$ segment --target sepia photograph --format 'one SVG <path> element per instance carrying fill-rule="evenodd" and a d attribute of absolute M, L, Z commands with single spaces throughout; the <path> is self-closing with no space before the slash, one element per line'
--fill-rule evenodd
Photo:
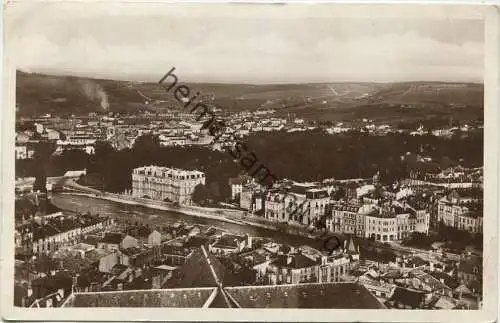
<path fill-rule="evenodd" d="M 69 2 L 12 2 L 4 7 L 5 36 L 2 174 L 2 279 L 13 317 L 116 320 L 150 318 L 154 309 L 178 311 L 168 319 L 224 319 L 212 309 L 230 309 L 232 320 L 258 319 L 312 319 L 306 310 L 332 310 L 324 320 L 341 309 L 344 321 L 359 319 L 365 309 L 365 321 L 384 314 L 386 319 L 440 321 L 462 318 L 497 319 L 492 308 L 497 302 L 498 177 L 497 102 L 486 98 L 489 66 L 499 68 L 487 59 L 491 12 L 482 6 L 436 5 L 272 4 Z M 295 309 L 301 316 L 287 315 L 265 316 L 272 309 Z M 127 307 L 106 314 L 93 310 Z M 198 309 L 197 316 L 187 316 L 188 310 Z"/>

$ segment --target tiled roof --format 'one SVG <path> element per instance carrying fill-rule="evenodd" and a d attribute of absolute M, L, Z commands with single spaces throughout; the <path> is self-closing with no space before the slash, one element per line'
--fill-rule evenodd
<path fill-rule="evenodd" d="M 417 278 L 421 281 L 428 285 L 432 290 L 433 291 L 440 291 L 444 289 L 449 289 L 449 287 L 444 283 L 443 283 L 438 279 L 427 273 L 420 270 L 413 270 L 411 273 L 412 276 Z"/>
<path fill-rule="evenodd" d="M 218 239 L 218 241 L 212 246 L 217 248 L 236 249 L 238 246 L 238 242 L 241 242 L 243 238 L 238 236 L 230 235 L 225 235 Z"/>
<path fill-rule="evenodd" d="M 207 236 L 202 234 L 197 234 L 199 235 L 190 236 L 184 245 L 187 248 L 198 248 L 202 246 L 203 245 L 205 246 L 209 244 L 213 239 L 213 238 Z"/>
<path fill-rule="evenodd" d="M 443 280 L 444 284 L 450 288 L 453 289 L 457 288 L 460 285 L 458 281 L 449 275 L 445 273 L 437 271 L 435 271 L 430 273 L 433 277 L 439 280 Z"/>
<path fill-rule="evenodd" d="M 148 237 L 152 231 L 150 228 L 143 226 L 135 226 L 127 228 L 127 229 L 126 233 L 131 236 L 136 238 L 141 237 Z"/>
<path fill-rule="evenodd" d="M 396 287 L 393 294 L 390 299 L 390 301 L 394 301 L 399 303 L 402 304 L 411 306 L 413 308 L 417 308 L 421 305 L 425 298 L 425 294 L 424 293 L 399 287 Z"/>
<path fill-rule="evenodd" d="M 314 284 L 280 285 L 266 286 L 233 287 L 224 289 L 228 296 L 233 301 L 241 308 L 328 308 L 347 309 L 351 308 L 364 309 L 382 309 L 386 307 L 381 303 L 362 285 L 354 283 L 316 283 Z"/>
<path fill-rule="evenodd" d="M 216 279 L 213 274 L 208 261 L 210 262 L 218 280 L 226 286 L 233 286 L 238 283 L 238 281 L 233 274 L 226 269 L 220 262 L 219 260 L 209 253 L 207 253 L 207 258 L 201 249 L 195 249 L 192 254 L 190 254 L 183 266 L 178 271 L 174 272 L 173 277 L 167 281 L 164 287 L 169 288 L 209 287 L 217 287 Z"/>
<path fill-rule="evenodd" d="M 166 307 L 189 308 L 200 308 L 204 306 L 215 291 L 215 288 L 193 288 L 191 289 L 175 289 L 153 290 L 134 290 L 124 291 L 102 292 L 74 293 L 63 305 L 63 307 Z"/>
<path fill-rule="evenodd" d="M 48 225 L 50 225 L 54 227 L 60 232 L 65 232 L 73 230 L 81 226 L 80 225 L 77 221 L 76 221 L 70 218 L 61 216 L 56 218 L 55 218 L 48 221 Z"/>
<path fill-rule="evenodd" d="M 247 252 L 243 254 L 238 255 L 244 259 L 248 259 L 252 265 L 262 264 L 268 260 L 268 258 L 271 259 L 273 258 L 273 253 L 272 253 L 267 250 L 263 248 L 259 248 L 259 249 L 252 250 L 251 252 Z"/>
<path fill-rule="evenodd" d="M 33 238 L 35 241 L 47 237 L 53 236 L 59 233 L 59 231 L 55 228 L 51 226 L 34 224 L 33 227 Z"/>
<path fill-rule="evenodd" d="M 163 243 L 161 247 L 161 252 L 162 254 L 175 255 L 187 257 L 191 252 L 191 250 L 183 247 L 173 246 L 175 245 L 170 245 L 166 243 Z"/>
<path fill-rule="evenodd" d="M 280 255 L 276 260 L 272 262 L 272 265 L 282 268 L 295 268 L 293 269 L 306 268 L 311 267 L 317 265 L 317 262 L 301 254 L 294 254 L 292 255 Z M 290 263 L 288 263 L 288 257 L 292 257 Z"/>
<path fill-rule="evenodd" d="M 102 238 L 100 242 L 104 243 L 113 244 L 120 244 L 123 238 L 123 235 L 120 233 L 106 233 L 104 237 Z"/>
<path fill-rule="evenodd" d="M 94 249 L 85 253 L 85 259 L 89 259 L 90 262 L 96 262 L 100 260 L 101 258 L 110 254 L 114 252 L 112 252 L 104 249 Z"/>
<path fill-rule="evenodd" d="M 461 261 L 458 266 L 459 271 L 462 272 L 469 274 L 477 275 L 481 275 L 482 271 L 482 263 L 479 261 L 471 260 L 467 260 L 465 261 Z"/>

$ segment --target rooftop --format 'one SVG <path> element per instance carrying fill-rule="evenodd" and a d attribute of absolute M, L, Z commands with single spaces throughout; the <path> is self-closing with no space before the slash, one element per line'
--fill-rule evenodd
<path fill-rule="evenodd" d="M 300 268 L 304 268 L 311 267 L 317 265 L 317 262 L 301 254 L 294 254 L 292 255 L 280 255 L 277 259 L 272 262 L 272 265 L 279 267 L 299 269 Z"/>
<path fill-rule="evenodd" d="M 160 289 L 138 290 L 103 292 L 75 293 L 71 295 L 62 307 L 167 307 L 190 308 L 202 308 L 210 300 L 210 296 L 215 292 L 216 288 L 198 288 L 186 289 Z"/>
<path fill-rule="evenodd" d="M 411 306 L 413 308 L 419 308 L 423 302 L 425 298 L 425 293 L 399 287 L 396 287 L 393 294 L 389 300 L 402 304 Z"/>
<path fill-rule="evenodd" d="M 106 233 L 105 235 L 100 242 L 104 243 L 115 244 L 120 244 L 123 238 L 123 235 L 120 233 Z"/>
<path fill-rule="evenodd" d="M 180 288 L 203 287 L 217 287 L 217 280 L 227 286 L 233 286 L 239 283 L 235 276 L 222 265 L 219 260 L 209 253 L 204 253 L 202 249 L 196 249 L 187 257 L 186 261 L 178 271 L 174 272 L 173 277 L 167 281 L 164 287 L 169 288 Z M 216 277 L 213 276 L 215 272 Z"/>
<path fill-rule="evenodd" d="M 154 173 L 153 176 L 161 176 L 166 174 L 175 175 L 183 176 L 186 175 L 203 175 L 204 177 L 204 173 L 196 170 L 188 170 L 173 168 L 156 166 L 152 165 L 150 166 L 145 166 L 137 168 L 136 168 L 132 171 L 135 173 L 139 173 L 147 171 L 150 171 Z"/>
<path fill-rule="evenodd" d="M 236 305 L 241 308 L 327 308 L 348 309 L 352 308 L 361 309 L 382 309 L 386 307 L 381 303 L 362 285 L 354 283 L 316 283 L 312 284 L 303 284 L 285 285 L 263 286 L 235 287 L 225 288 L 224 290 Z"/>
<path fill-rule="evenodd" d="M 242 237 L 234 235 L 226 234 L 228 235 L 224 235 L 218 239 L 218 240 L 213 246 L 213 247 L 220 248 L 237 249 L 239 243 L 246 239 L 245 237 Z"/>

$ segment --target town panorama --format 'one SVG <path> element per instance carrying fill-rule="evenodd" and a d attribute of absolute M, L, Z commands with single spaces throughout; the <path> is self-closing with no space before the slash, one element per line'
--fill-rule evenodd
<path fill-rule="evenodd" d="M 9 3 L 7 31 L 12 68 L 10 114 L 7 136 L 15 175 L 3 169 L 16 188 L 5 193 L 6 218 L 10 219 L 4 251 L 8 251 L 12 300 L 10 317 L 54 320 L 114 320 L 149 319 L 156 315 L 161 320 L 226 320 L 249 320 L 440 321 L 485 315 L 494 302 L 493 255 L 483 260 L 484 240 L 486 255 L 495 240 L 491 224 L 497 217 L 494 211 L 483 212 L 485 175 L 488 196 L 493 195 L 492 174 L 492 148 L 484 149 L 485 78 L 487 32 L 492 30 L 482 10 L 465 13 L 463 6 L 308 4 L 186 4 L 150 2 L 52 2 L 32 4 L 20 1 Z M 487 125 L 487 145 L 494 137 Z"/>
<path fill-rule="evenodd" d="M 26 307 L 211 307 L 254 308 L 259 307 L 441 309 L 480 309 L 482 297 L 483 164 L 482 85 L 454 83 L 347 83 L 255 86 L 194 83 L 189 86 L 201 93 L 199 99 L 225 126 L 223 133 L 211 134 L 201 110 L 183 110 L 183 103 L 165 89 L 176 80 L 172 77 L 163 84 L 55 76 L 17 71 L 15 245 L 15 305 Z M 270 185 L 264 185 L 254 171 L 259 167 L 276 178 Z M 227 152 L 240 142 L 246 146 L 247 162 L 243 162 L 245 152 L 236 158 Z"/>

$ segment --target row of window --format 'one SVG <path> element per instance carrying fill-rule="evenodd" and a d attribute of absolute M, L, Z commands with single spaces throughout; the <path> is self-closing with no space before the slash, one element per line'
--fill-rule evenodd
<path fill-rule="evenodd" d="M 369 230 L 373 231 L 384 232 L 392 232 L 396 231 L 395 228 L 382 228 L 382 231 L 380 227 L 372 226 L 368 226 Z M 413 231 L 415 230 L 415 226 L 398 226 L 397 230 L 400 231 L 409 231 L 407 230 Z"/>
<path fill-rule="evenodd" d="M 171 178 L 181 180 L 195 179 L 200 178 L 205 178 L 204 174 L 200 174 L 182 175 L 174 175 L 170 173 L 156 174 L 149 172 L 144 173 L 139 171 L 139 172 L 134 173 L 136 174 L 148 176 L 154 179 L 157 178 Z"/>

